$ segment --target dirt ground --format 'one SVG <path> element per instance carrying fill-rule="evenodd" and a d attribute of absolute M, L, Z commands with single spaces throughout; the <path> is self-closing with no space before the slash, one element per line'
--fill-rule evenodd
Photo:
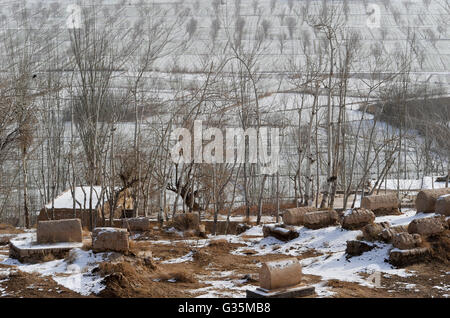
<path fill-rule="evenodd" d="M 0 270 L 10 268 L 11 272 L 7 282 L 2 282 L 3 278 L 0 275 L 0 287 L 3 288 L 7 298 L 76 298 L 85 297 L 56 283 L 51 277 L 42 276 L 35 274 L 31 274 L 16 270 L 9 266 L 1 265 L 0 263 Z"/>
<path fill-rule="evenodd" d="M 119 256 L 112 262 L 101 263 L 94 272 L 106 277 L 104 283 L 107 287 L 95 297 L 194 297 L 204 295 L 205 291 L 217 295 L 229 296 L 229 286 L 212 286 L 212 281 L 216 280 L 233 283 L 235 287 L 241 290 L 240 295 L 244 295 L 247 286 L 258 286 L 258 269 L 261 262 L 286 258 L 283 254 L 270 254 L 258 256 L 250 249 L 244 251 L 244 255 L 229 254 L 234 250 L 245 245 L 230 243 L 224 240 L 211 241 L 210 245 L 202 246 L 199 239 L 197 244 L 192 244 L 195 238 L 184 239 L 159 231 L 154 231 L 146 235 L 161 241 L 149 240 L 133 241 L 131 245 L 131 253 L 127 256 Z M 450 283 L 449 267 L 448 263 L 436 261 L 407 267 L 414 275 L 410 277 L 404 277 L 382 274 L 381 281 L 381 288 L 371 288 L 355 283 L 331 280 L 322 283 L 333 293 L 332 297 L 448 297 L 448 287 Z M 0 270 L 10 268 L 11 272 L 8 279 L 0 278 L 0 290 L 4 290 L 8 297 L 84 297 L 57 284 L 51 277 L 25 273 L 7 265 L 0 265 Z M 303 275 L 303 284 L 307 285 L 321 283 L 321 277 L 312 275 Z M 297 256 L 298 260 L 321 255 L 314 250 L 309 250 Z M 192 260 L 180 263 L 164 263 L 191 253 Z M 0 246 L 0 260 L 7 256 L 8 246 Z M 244 241 L 253 238 L 243 236 Z M 166 240 L 166 244 L 162 244 L 161 240 Z"/>

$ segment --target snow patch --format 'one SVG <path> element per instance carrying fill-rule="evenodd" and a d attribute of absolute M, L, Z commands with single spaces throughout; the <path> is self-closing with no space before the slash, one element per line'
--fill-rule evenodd
<path fill-rule="evenodd" d="M 54 281 L 61 285 L 82 295 L 97 294 L 106 287 L 102 284 L 103 278 L 97 275 L 92 274 L 92 270 L 98 267 L 98 263 L 102 262 L 108 259 L 110 253 L 99 253 L 95 254 L 91 251 L 85 251 L 78 248 L 74 248 L 69 253 L 69 257 L 65 260 L 57 260 L 35 264 L 23 264 L 17 260 L 9 258 L 2 262 L 0 264 L 11 265 L 16 266 L 18 270 L 28 273 L 36 273 L 45 276 L 51 276 Z"/>
<path fill-rule="evenodd" d="M 331 291 L 331 288 L 326 286 L 327 284 L 326 280 L 321 282 L 313 285 L 315 287 L 315 291 L 318 298 L 324 298 L 331 297 L 335 295 L 335 292 Z"/>
<path fill-rule="evenodd" d="M 193 260 L 193 252 L 189 252 L 189 253 L 183 256 L 178 258 L 172 259 L 165 261 L 161 262 L 164 264 L 174 264 L 186 262 L 192 262 Z"/>
<path fill-rule="evenodd" d="M 345 252 L 339 252 L 302 260 L 303 269 L 303 273 L 320 276 L 324 279 L 337 279 L 342 281 L 355 282 L 365 286 L 373 287 L 373 283 L 362 277 L 359 273 L 365 273 L 371 275 L 376 272 L 385 273 L 402 277 L 407 277 L 412 276 L 403 269 L 396 269 L 385 261 L 389 256 L 389 252 L 392 247 L 390 244 L 378 244 L 379 247 L 374 249 L 359 256 L 352 257 L 347 260 Z"/>
<path fill-rule="evenodd" d="M 263 236 L 262 226 L 254 226 L 249 229 L 241 234 L 241 235 L 250 236 Z"/>
<path fill-rule="evenodd" d="M 377 217 L 374 221 L 378 223 L 381 222 L 388 222 L 392 225 L 390 226 L 408 225 L 412 221 L 416 219 L 427 218 L 436 216 L 436 214 L 434 213 L 418 213 L 417 214 L 415 210 L 407 210 L 401 215 L 393 215 Z"/>
<path fill-rule="evenodd" d="M 84 243 L 78 242 L 64 242 L 60 243 L 42 244 L 38 244 L 36 241 L 36 232 L 34 231 L 17 235 L 15 238 L 10 240 L 10 243 L 21 249 L 35 249 L 56 248 L 81 248 Z"/>
<path fill-rule="evenodd" d="M 283 242 L 272 237 L 267 237 L 260 240 L 259 239 L 243 241 L 239 242 L 247 245 L 232 251 L 232 254 L 239 255 L 244 255 L 244 251 L 250 248 L 257 253 L 254 255 L 279 254 L 284 254 L 292 256 L 296 256 L 309 250 L 314 249 L 319 252 L 325 253 L 345 251 L 347 241 L 357 239 L 355 238 L 363 232 L 359 231 L 347 231 L 335 226 L 316 230 L 313 230 L 302 227 L 292 227 L 299 233 L 299 237 L 288 242 Z M 272 247 L 275 245 L 280 245 L 280 248 L 274 251 Z"/>
<path fill-rule="evenodd" d="M 422 179 L 399 179 L 401 180 L 393 179 L 388 179 L 384 181 L 381 185 L 380 189 L 393 190 L 398 190 L 398 181 L 400 190 L 417 191 L 424 189 L 436 189 L 445 188 L 445 182 L 435 182 L 433 177 L 427 176 Z M 375 185 L 375 181 L 371 181 L 372 188 Z"/>

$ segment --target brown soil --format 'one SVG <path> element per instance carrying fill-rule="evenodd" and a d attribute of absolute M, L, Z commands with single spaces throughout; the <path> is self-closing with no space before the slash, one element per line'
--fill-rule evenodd
<path fill-rule="evenodd" d="M 161 266 L 154 266 L 154 264 L 147 264 L 138 258 L 127 257 L 122 261 L 114 263 L 105 262 L 100 264 L 99 269 L 99 274 L 105 277 L 104 283 L 107 287 L 97 296 L 112 298 L 119 297 L 123 298 L 136 297 L 169 297 L 173 298 L 190 297 L 190 294 L 186 290 L 204 287 L 204 285 L 200 284 L 194 279 L 193 272 L 183 266 L 164 266 L 163 270 Z"/>
<path fill-rule="evenodd" d="M 17 298 L 21 297 L 26 298 L 77 298 L 84 297 L 77 293 L 58 284 L 50 277 L 41 276 L 27 273 L 16 270 L 13 270 L 5 282 L 0 282 L 0 287 L 4 288 L 8 298 Z M 0 269 L 8 268 L 9 266 L 0 265 Z"/>

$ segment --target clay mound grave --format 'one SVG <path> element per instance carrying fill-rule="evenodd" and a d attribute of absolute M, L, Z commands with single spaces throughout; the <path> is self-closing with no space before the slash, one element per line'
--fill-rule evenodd
<path fill-rule="evenodd" d="M 444 189 L 423 190 L 418 193 L 415 203 L 417 212 L 430 213 L 431 213 L 435 212 L 436 208 L 436 202 L 438 198 L 445 195 L 450 194 L 450 188 L 442 188 Z"/>
<path fill-rule="evenodd" d="M 359 209 L 355 209 L 353 210 L 349 213 L 344 216 L 342 222 L 342 227 L 345 229 L 349 230 L 353 230 L 360 229 L 369 224 L 373 223 L 375 219 L 375 214 L 371 211 L 367 209 L 361 208 Z"/>
<path fill-rule="evenodd" d="M 323 211 L 307 212 L 304 216 L 304 226 L 311 229 L 318 229 L 327 227 L 337 225 L 339 217 L 337 212 L 333 210 L 325 210 Z"/>
<path fill-rule="evenodd" d="M 102 227 L 100 228 L 95 228 L 92 233 L 92 248 L 94 252 L 108 252 L 110 251 L 124 253 L 128 253 L 129 249 L 129 241 L 128 239 L 129 235 L 127 230 L 125 229 Z"/>

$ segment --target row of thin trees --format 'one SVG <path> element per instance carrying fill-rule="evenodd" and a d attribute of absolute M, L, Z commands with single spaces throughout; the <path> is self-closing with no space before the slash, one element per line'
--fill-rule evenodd
<path fill-rule="evenodd" d="M 2 71 L 0 81 L 0 153 L 1 169 L 0 218 L 30 227 L 37 210 L 50 203 L 52 214 L 54 198 L 66 189 L 74 193 L 76 187 L 85 186 L 87 201 L 81 202 L 74 200 L 72 208 L 94 210 L 93 199 L 96 195 L 115 207 L 121 194 L 125 193 L 134 199 L 134 215 L 156 216 L 162 221 L 181 211 L 211 212 L 216 222 L 220 214 L 231 216 L 234 208 L 242 205 L 248 218 L 254 212 L 259 224 L 265 206 L 270 204 L 278 219 L 280 209 L 286 204 L 348 208 L 357 204 L 358 196 L 377 193 L 388 178 L 407 179 L 411 169 L 419 177 L 448 171 L 449 145 L 448 121 L 429 120 L 427 115 L 411 117 L 408 111 L 409 101 L 421 99 L 432 106 L 434 97 L 442 92 L 414 80 L 413 68 L 421 52 L 414 30 L 409 30 L 405 42 L 394 52 L 385 52 L 376 44 L 365 46 L 359 33 L 346 28 L 345 6 L 323 4 L 302 17 L 301 23 L 315 32 L 314 40 L 304 34 L 291 37 L 299 53 L 290 56 L 276 75 L 265 73 L 266 53 L 274 44 L 270 38 L 268 21 L 260 18 L 245 29 L 238 11 L 214 2 L 216 27 L 211 29 L 213 42 L 205 45 L 195 72 L 184 72 L 176 59 L 198 43 L 192 40 L 196 25 L 187 9 L 176 7 L 156 7 L 143 3 L 135 6 L 138 17 L 129 20 L 127 3 L 104 6 L 97 4 L 81 6 L 80 25 L 69 28 L 61 27 L 61 19 L 51 19 L 63 15 L 64 8 L 53 5 L 30 8 L 18 1 L 4 21 L 0 39 Z M 194 133 L 196 120 L 202 120 L 206 128 L 214 128 L 224 133 L 230 127 L 246 129 L 267 127 L 280 129 L 280 164 L 275 174 L 264 173 L 265 161 L 258 155 L 256 161 L 217 163 L 174 162 L 170 154 L 176 142 L 171 134 L 175 128 L 184 127 Z M 398 108 L 396 124 L 388 125 L 382 120 L 388 105 Z M 155 62 L 174 60 L 172 72 L 155 72 Z M 209 130 L 202 145 L 217 155 L 219 147 L 208 147 L 218 136 Z M 420 134 L 413 129 L 418 120 L 426 130 Z M 112 224 L 113 215 L 103 215 L 102 222 Z M 91 213 L 91 228 L 97 223 L 96 213 Z M 246 160 L 252 142 L 249 138 L 246 142 Z M 216 44 L 219 29 L 224 43 Z M 263 138 L 257 133 L 256 144 Z"/>

